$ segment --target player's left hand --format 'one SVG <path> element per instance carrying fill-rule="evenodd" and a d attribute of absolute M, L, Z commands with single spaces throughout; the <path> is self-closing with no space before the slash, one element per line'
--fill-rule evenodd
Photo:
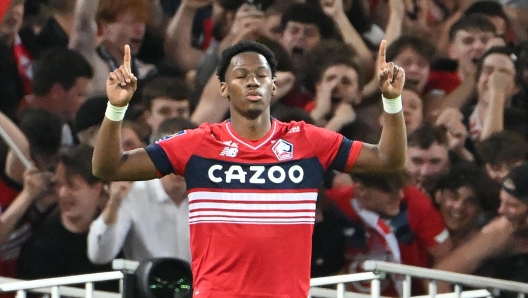
<path fill-rule="evenodd" d="M 379 86 L 383 96 L 388 99 L 392 99 L 396 98 L 401 95 L 405 81 L 405 73 L 402 67 L 397 66 L 392 62 L 386 62 L 386 40 L 383 40 L 380 45 L 378 57 L 378 76 Z"/>

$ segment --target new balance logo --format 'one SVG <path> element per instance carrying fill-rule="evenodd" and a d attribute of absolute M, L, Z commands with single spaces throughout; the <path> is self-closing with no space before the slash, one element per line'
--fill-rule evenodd
<path fill-rule="evenodd" d="M 232 141 L 226 141 L 221 143 L 228 145 L 221 151 L 220 156 L 235 157 L 237 156 L 238 152 L 238 144 Z"/>
<path fill-rule="evenodd" d="M 296 126 L 292 128 L 287 132 L 290 133 L 296 133 L 300 132 L 300 127 L 298 126 Z"/>

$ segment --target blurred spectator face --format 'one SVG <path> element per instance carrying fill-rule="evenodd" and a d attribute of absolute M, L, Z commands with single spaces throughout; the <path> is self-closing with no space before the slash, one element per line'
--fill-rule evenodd
<path fill-rule="evenodd" d="M 281 28 L 281 14 L 279 13 L 274 13 L 276 14 L 271 14 L 265 17 L 263 32 L 265 36 L 273 40 L 280 42 L 282 35 Z"/>
<path fill-rule="evenodd" d="M 479 97 L 479 101 L 488 104 L 491 99 L 492 94 L 490 94 L 490 75 L 496 75 L 502 73 L 507 74 L 507 82 L 509 86 L 506 90 L 506 98 L 513 96 L 515 84 L 514 79 L 516 72 L 515 65 L 508 56 L 503 54 L 498 53 L 494 53 L 486 56 L 482 62 L 482 70 L 478 79 L 477 86 L 477 90 Z"/>
<path fill-rule="evenodd" d="M 424 57 L 420 55 L 414 50 L 410 47 L 405 49 L 394 58 L 393 62 L 404 69 L 406 78 L 405 83 L 412 88 L 421 92 L 422 92 L 427 82 L 429 75 L 430 69 L 430 65 L 428 60 Z"/>
<path fill-rule="evenodd" d="M 68 121 L 73 120 L 75 117 L 76 113 L 80 107 L 86 100 L 86 94 L 88 86 L 90 79 L 83 77 L 79 77 L 76 81 L 74 85 L 68 90 L 59 90 L 59 94 L 62 95 L 58 102 L 57 111 L 61 111 L 61 116 Z"/>
<path fill-rule="evenodd" d="M 146 25 L 144 19 L 138 16 L 132 10 L 128 10 L 117 14 L 116 21 L 111 23 L 103 22 L 102 30 L 103 40 L 111 44 L 116 48 L 122 50 L 126 44 L 130 44 L 131 53 L 134 55 L 138 53 L 142 43 L 145 32 Z"/>
<path fill-rule="evenodd" d="M 167 175 L 160 179 L 161 182 L 165 191 L 169 196 L 174 197 L 180 197 L 183 195 L 182 194 L 186 193 L 187 189 L 185 180 L 183 176 L 172 174 L 168 175 Z"/>
<path fill-rule="evenodd" d="M 448 149 L 444 146 L 442 146 L 437 143 L 433 143 L 428 149 L 420 149 L 422 148 L 412 146 L 408 147 L 406 167 L 411 174 L 414 181 L 417 186 L 422 188 L 427 191 L 432 189 L 438 175 L 447 171 L 449 167 L 449 160 Z"/>
<path fill-rule="evenodd" d="M 489 176 L 495 181 L 499 183 L 502 183 L 504 179 L 507 175 L 509 172 L 509 168 L 506 164 L 502 163 L 501 165 L 494 166 L 490 164 L 486 164 L 485 168 Z"/>
<path fill-rule="evenodd" d="M 528 206 L 522 201 L 513 196 L 503 189 L 502 189 L 500 193 L 500 206 L 498 210 L 499 214 L 506 217 L 515 227 L 524 226 L 527 224 L 528 212 Z"/>
<path fill-rule="evenodd" d="M 63 163 L 59 163 L 55 173 L 55 189 L 59 197 L 59 207 L 61 211 L 61 217 L 66 218 L 72 222 L 81 222 L 79 221 L 91 222 L 95 217 L 99 209 L 104 206 L 104 201 L 102 198 L 101 193 L 103 190 L 103 183 L 100 182 L 93 185 L 88 184 L 86 180 L 81 175 L 69 173 Z"/>
<path fill-rule="evenodd" d="M 363 206 L 366 209 L 379 214 L 383 216 L 389 216 L 389 217 L 398 215 L 400 212 L 400 203 L 403 197 L 403 192 L 399 189 L 388 191 L 383 190 L 372 187 L 366 187 L 360 183 L 355 183 L 354 191 L 358 199 L 360 199 Z"/>
<path fill-rule="evenodd" d="M 138 134 L 130 127 L 127 127 L 123 126 L 121 130 L 122 150 L 127 151 L 135 149 L 144 147 L 145 145 Z"/>
<path fill-rule="evenodd" d="M 300 66 L 304 62 L 304 58 L 307 52 L 313 48 L 321 39 L 319 28 L 316 24 L 308 23 L 304 23 L 289 21 L 286 25 L 283 32 L 281 40 L 282 44 L 289 54 L 296 66 Z"/>
<path fill-rule="evenodd" d="M 451 43 L 449 51 L 450 57 L 458 62 L 460 69 L 465 73 L 474 73 L 475 71 L 478 60 L 488 48 L 488 43 L 492 40 L 494 36 L 492 32 L 486 32 L 472 29 L 470 30 L 461 30 L 456 33 Z"/>
<path fill-rule="evenodd" d="M 22 26 L 23 22 L 24 9 L 24 5 L 23 1 L 15 1 L 7 11 L 0 23 L 0 36 L 13 35 L 18 34 Z"/>
<path fill-rule="evenodd" d="M 172 118 L 177 117 L 188 119 L 190 118 L 190 106 L 188 100 L 178 100 L 163 98 L 155 98 L 151 103 L 151 108 L 147 116 L 147 122 L 151 127 L 153 131 L 157 131 L 160 123 L 164 120 L 168 118 Z"/>
<path fill-rule="evenodd" d="M 321 80 L 330 81 L 336 78 L 338 81 L 336 86 L 332 89 L 331 97 L 332 103 L 336 103 L 345 102 L 353 104 L 360 104 L 361 99 L 358 81 L 358 75 L 355 69 L 346 65 L 341 64 L 331 66 L 324 71 L 322 78 Z M 319 81 L 318 85 L 322 84 Z"/>
<path fill-rule="evenodd" d="M 402 100 L 404 119 L 407 131 L 407 135 L 413 132 L 422 125 L 423 119 L 423 107 L 422 100 L 417 93 L 413 91 L 408 89 L 404 89 L 402 93 Z"/>
<path fill-rule="evenodd" d="M 481 212 L 477 199 L 473 190 L 467 186 L 463 186 L 454 191 L 446 189 L 442 190 L 438 201 L 441 213 L 447 228 L 452 232 L 465 232 L 475 227 L 475 223 Z"/>

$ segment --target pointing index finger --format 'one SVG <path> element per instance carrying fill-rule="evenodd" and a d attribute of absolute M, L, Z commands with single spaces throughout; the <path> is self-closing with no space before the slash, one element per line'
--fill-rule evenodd
<path fill-rule="evenodd" d="M 131 70 L 131 59 L 130 48 L 128 44 L 124 46 L 124 65 L 130 74 Z"/>
<path fill-rule="evenodd" d="M 379 64 L 379 68 L 382 69 L 386 67 L 386 40 L 382 40 L 380 44 L 379 52 L 378 56 Z"/>

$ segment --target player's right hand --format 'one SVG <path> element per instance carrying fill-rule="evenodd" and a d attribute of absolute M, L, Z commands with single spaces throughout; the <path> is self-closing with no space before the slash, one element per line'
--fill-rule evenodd
<path fill-rule="evenodd" d="M 131 71 L 131 56 L 130 49 L 129 45 L 125 45 L 124 52 L 124 63 L 118 68 L 109 74 L 106 87 L 107 93 L 108 98 L 111 104 L 118 107 L 126 106 L 128 104 L 137 88 L 137 79 Z"/>

